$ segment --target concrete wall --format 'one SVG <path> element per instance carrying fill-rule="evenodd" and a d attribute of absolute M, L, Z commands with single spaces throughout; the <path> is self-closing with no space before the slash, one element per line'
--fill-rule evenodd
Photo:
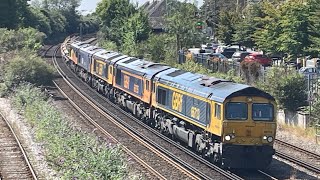
<path fill-rule="evenodd" d="M 298 112 L 294 112 L 286 111 L 280 110 L 282 111 L 278 111 L 277 118 L 278 123 L 287 124 L 293 126 L 304 128 L 304 129 L 308 127 L 309 121 L 309 115 L 308 113 Z"/>

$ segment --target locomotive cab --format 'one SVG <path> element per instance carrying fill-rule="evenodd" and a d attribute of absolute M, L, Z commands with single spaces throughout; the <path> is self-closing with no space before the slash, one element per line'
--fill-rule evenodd
<path fill-rule="evenodd" d="M 268 167 L 272 160 L 272 156 L 275 152 L 273 147 L 276 131 L 276 105 L 274 100 L 266 97 L 252 96 L 240 96 L 236 97 L 233 97 L 224 101 L 223 126 L 221 139 L 222 143 L 222 155 L 221 160 L 224 167 L 237 168 L 245 168 L 262 169 Z"/>

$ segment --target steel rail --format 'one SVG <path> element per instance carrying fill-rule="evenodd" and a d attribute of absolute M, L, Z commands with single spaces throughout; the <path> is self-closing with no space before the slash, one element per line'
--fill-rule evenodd
<path fill-rule="evenodd" d="M 58 72 L 67 84 L 84 100 L 88 103 L 97 111 L 116 125 L 125 132 L 147 148 L 172 165 L 193 179 L 211 179 L 210 177 L 204 176 L 199 177 L 195 175 L 187 168 L 182 166 L 183 162 L 180 162 L 180 164 L 176 162 L 170 158 L 165 153 L 161 152 L 166 150 L 158 147 L 154 148 L 154 144 L 149 143 L 153 141 L 147 140 L 146 141 L 146 137 L 142 137 L 144 136 L 138 133 L 140 132 L 135 132 L 133 128 L 131 127 L 130 129 L 129 125 L 124 123 L 125 122 L 120 123 L 117 121 L 122 121 L 122 120 L 112 116 L 108 114 L 94 103 L 92 102 L 93 100 L 86 97 L 73 85 L 69 82 L 68 78 L 64 75 L 62 71 L 58 65 L 55 56 L 53 58 L 54 64 L 58 71 Z M 142 162 L 141 166 L 143 166 L 161 179 L 165 179 L 165 178 L 136 155 L 128 149 L 123 145 L 122 146 L 126 152 L 131 155 L 132 154 L 134 159 L 138 161 L 139 163 Z M 102 132 L 106 135 L 108 134 L 109 137 L 109 133 L 103 129 L 100 125 L 95 122 L 90 117 L 90 122 Z M 59 90 L 61 90 L 57 85 L 55 82 L 55 84 Z M 62 90 L 62 94 L 66 94 L 63 92 Z M 76 109 L 80 109 L 78 106 Z M 89 115 L 85 115 L 86 118 Z M 69 101 L 71 101 L 69 97 Z M 74 102 L 71 104 L 75 104 Z M 115 139 L 114 136 L 113 139 Z M 198 173 L 201 174 L 201 172 Z"/>
<path fill-rule="evenodd" d="M 280 152 L 276 151 L 275 155 L 281 158 L 289 161 L 298 165 L 302 167 L 318 174 L 320 174 L 320 168 L 315 167 L 315 166 L 308 163 L 304 161 L 299 160 L 287 154 Z"/>
<path fill-rule="evenodd" d="M 31 164 L 27 155 L 18 137 L 13 129 L 11 125 L 4 115 L 0 112 L 0 116 L 1 116 L 0 118 L 4 118 L 2 119 L 4 120 L 6 124 L 9 128 L 11 132 L 14 137 L 14 138 L 18 145 L 21 152 L 22 152 L 23 158 L 26 163 L 31 174 L 33 179 L 36 180 L 38 180 L 37 176 L 34 170 L 32 165 Z"/>
<path fill-rule="evenodd" d="M 283 145 L 289 148 L 294 149 L 302 153 L 309 155 L 309 156 L 318 160 L 320 160 L 320 155 L 309 151 L 296 146 L 286 142 L 282 141 L 278 139 L 275 139 L 275 143 L 282 145 Z"/>

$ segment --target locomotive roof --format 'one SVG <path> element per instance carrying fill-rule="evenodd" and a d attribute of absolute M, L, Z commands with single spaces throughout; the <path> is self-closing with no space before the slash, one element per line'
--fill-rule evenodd
<path fill-rule="evenodd" d="M 141 76 L 145 76 L 150 79 L 155 74 L 159 72 L 171 68 L 168 66 L 163 64 L 157 63 L 152 62 L 141 59 L 136 58 L 134 57 L 130 57 L 130 59 L 127 59 L 121 60 L 116 63 L 118 67 L 117 68 L 125 70 L 129 72 L 132 72 Z"/>
<path fill-rule="evenodd" d="M 87 53 L 91 54 L 91 55 L 95 53 L 103 50 L 104 49 L 96 46 L 89 45 L 91 46 L 84 46 L 80 47 L 80 50 Z"/>
<path fill-rule="evenodd" d="M 75 42 L 71 44 L 71 46 L 78 49 L 82 47 L 86 47 L 93 46 L 89 44 L 84 42 Z"/>
<path fill-rule="evenodd" d="M 259 96 L 274 100 L 274 98 L 269 94 L 258 89 L 254 87 L 242 84 L 235 83 L 230 81 L 218 78 L 210 77 L 205 75 L 188 72 L 174 68 L 171 68 L 156 75 L 156 80 L 168 86 L 172 87 L 206 98 L 219 102 L 224 102 L 228 98 L 239 96 Z"/>

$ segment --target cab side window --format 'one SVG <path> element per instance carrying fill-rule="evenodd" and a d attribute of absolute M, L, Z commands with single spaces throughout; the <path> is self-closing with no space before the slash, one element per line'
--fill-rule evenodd
<path fill-rule="evenodd" d="M 167 100 L 166 102 L 167 98 L 167 91 L 163 89 L 159 88 L 158 89 L 157 100 L 159 104 L 161 104 L 165 106 L 167 105 Z"/>
<path fill-rule="evenodd" d="M 150 84 L 149 80 L 146 80 L 146 90 L 149 91 L 149 82 Z"/>
<path fill-rule="evenodd" d="M 215 104 L 215 114 L 214 114 L 216 118 L 220 120 L 221 118 L 221 105 L 220 105 L 216 103 Z"/>

